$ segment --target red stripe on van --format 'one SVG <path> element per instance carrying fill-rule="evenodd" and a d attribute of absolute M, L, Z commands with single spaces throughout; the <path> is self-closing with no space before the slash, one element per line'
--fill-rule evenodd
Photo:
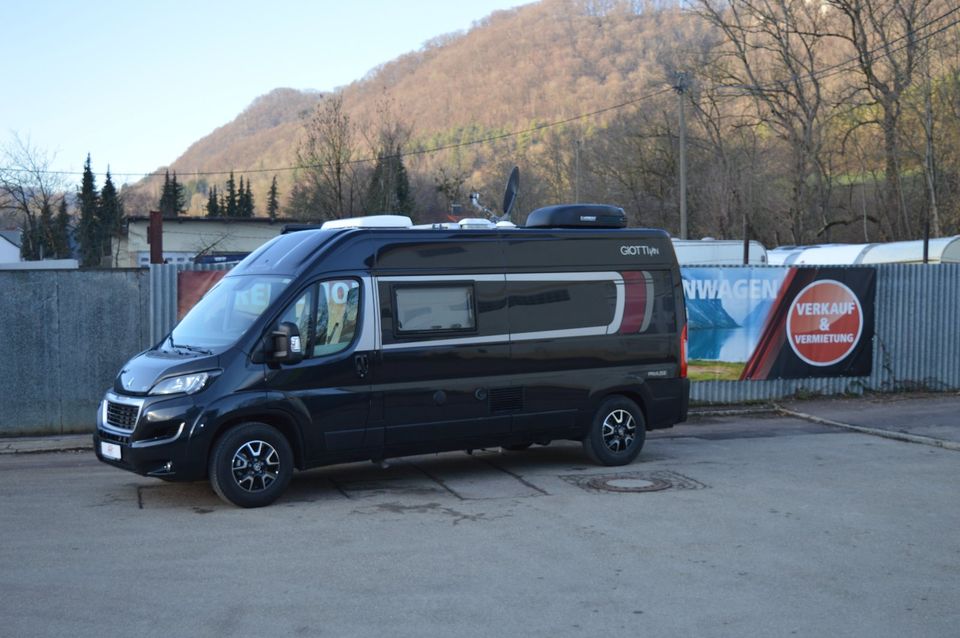
<path fill-rule="evenodd" d="M 653 302 L 648 297 L 649 278 L 644 272 L 640 271 L 620 273 L 624 283 L 625 302 L 623 318 L 618 333 L 623 334 L 638 333 L 643 326 L 644 319 L 647 313 L 647 304 Z"/>

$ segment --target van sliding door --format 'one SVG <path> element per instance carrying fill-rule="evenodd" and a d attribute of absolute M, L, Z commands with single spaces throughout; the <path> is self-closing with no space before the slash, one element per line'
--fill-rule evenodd
<path fill-rule="evenodd" d="M 504 276 L 500 274 L 378 276 L 378 290 L 381 309 L 382 352 L 374 373 L 375 390 L 382 398 L 385 446 L 388 454 L 413 453 L 420 450 L 452 449 L 494 444 L 510 431 L 510 411 L 497 411 L 493 400 L 509 365 L 509 342 L 504 295 Z"/>

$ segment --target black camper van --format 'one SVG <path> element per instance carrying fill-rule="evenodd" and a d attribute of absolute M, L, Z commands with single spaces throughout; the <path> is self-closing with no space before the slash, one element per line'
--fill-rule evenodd
<path fill-rule="evenodd" d="M 573 205 L 534 210 L 523 229 L 487 222 L 414 227 L 406 217 L 380 215 L 281 234 L 244 259 L 210 290 L 161 343 L 129 360 L 102 401 L 94 441 L 98 459 L 117 467 L 165 480 L 209 480 L 220 497 L 246 508 L 267 505 L 280 496 L 295 469 L 440 451 L 501 446 L 511 450 L 562 439 L 581 440 L 590 459 L 609 466 L 629 463 L 639 454 L 648 429 L 668 427 L 686 419 L 689 387 L 685 364 L 686 320 L 680 274 L 669 235 L 661 230 L 625 228 L 623 210 L 601 205 Z"/>

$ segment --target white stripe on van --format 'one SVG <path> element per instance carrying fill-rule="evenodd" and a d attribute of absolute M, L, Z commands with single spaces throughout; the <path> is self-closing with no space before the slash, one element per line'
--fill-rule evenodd
<path fill-rule="evenodd" d="M 377 277 L 378 282 L 385 282 L 389 283 L 394 282 L 434 282 L 457 281 L 505 281 L 506 276 L 502 274 L 467 274 L 463 275 L 443 275 L 403 276 L 385 276 Z"/>

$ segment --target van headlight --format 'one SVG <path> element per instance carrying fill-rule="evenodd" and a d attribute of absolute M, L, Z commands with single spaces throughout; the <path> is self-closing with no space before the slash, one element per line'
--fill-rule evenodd
<path fill-rule="evenodd" d="M 203 389 L 214 376 L 211 372 L 199 372 L 165 379 L 156 384 L 149 392 L 150 395 L 157 395 L 176 394 L 180 393 L 191 394 L 195 393 Z"/>

